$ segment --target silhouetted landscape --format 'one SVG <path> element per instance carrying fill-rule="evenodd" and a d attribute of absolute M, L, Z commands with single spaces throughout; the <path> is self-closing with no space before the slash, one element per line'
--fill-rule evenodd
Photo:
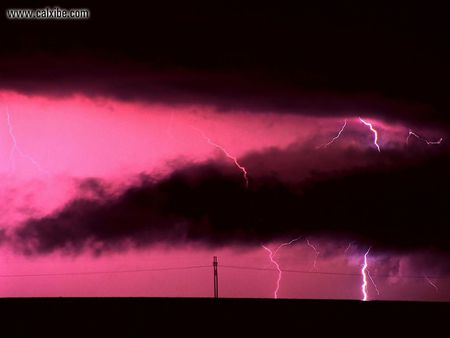
<path fill-rule="evenodd" d="M 438 302 L 387 302 L 375 301 L 371 302 L 332 300 L 245 299 L 179 298 L 30 298 L 26 299 L 1 299 L 0 304 L 2 322 L 15 329 L 17 334 L 37 331 L 44 332 L 77 333 L 89 335 L 95 332 L 101 335 L 109 333 L 126 335 L 153 336 L 156 329 L 165 335 L 177 333 L 181 335 L 204 333 L 216 336 L 228 333 L 238 337 L 242 333 L 257 334 L 291 334 L 295 335 L 331 333 L 346 336 L 369 336 L 375 332 L 387 336 L 397 333 L 402 336 L 421 332 L 428 335 L 438 333 L 440 329 L 445 329 L 450 308 L 450 303 Z"/>

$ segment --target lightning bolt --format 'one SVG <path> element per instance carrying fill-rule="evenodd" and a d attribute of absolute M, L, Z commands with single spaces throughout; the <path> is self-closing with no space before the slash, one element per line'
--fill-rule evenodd
<path fill-rule="evenodd" d="M 346 118 L 343 125 L 335 137 L 332 138 L 329 142 L 317 147 L 317 149 L 321 148 L 325 148 L 327 147 L 336 141 L 341 135 L 345 128 L 347 124 L 347 120 Z"/>
<path fill-rule="evenodd" d="M 435 141 L 431 141 L 424 138 L 420 136 L 417 133 L 413 132 L 410 128 L 408 135 L 406 139 L 406 144 L 408 144 L 410 137 L 413 136 L 417 138 L 418 140 L 423 141 L 428 145 L 438 145 L 442 143 L 443 140 L 442 136 L 439 140 Z"/>
<path fill-rule="evenodd" d="M 317 259 L 320 253 L 315 246 L 310 243 L 308 239 L 306 239 L 306 241 L 307 245 L 313 249 L 316 255 L 315 254 L 315 258 L 313 264 L 313 268 L 314 270 L 318 270 L 317 265 L 316 267 L 317 263 Z"/>
<path fill-rule="evenodd" d="M 371 282 L 375 289 L 378 295 L 380 295 L 380 292 L 374 280 L 371 275 L 369 270 L 367 270 L 367 273 Z"/>
<path fill-rule="evenodd" d="M 9 134 L 12 141 L 12 146 L 10 152 L 10 157 L 9 155 L 11 166 L 13 171 L 15 171 L 15 160 L 14 156 L 16 153 L 23 158 L 24 158 L 30 161 L 34 166 L 37 170 L 47 175 L 49 174 L 49 172 L 42 168 L 40 164 L 31 156 L 23 152 L 21 148 L 18 145 L 18 143 L 14 133 L 14 131 L 8 107 L 6 109 L 6 116 Z"/>
<path fill-rule="evenodd" d="M 245 167 L 242 166 L 238 161 L 236 157 L 231 155 L 225 148 L 218 144 L 214 142 L 208 137 L 206 136 L 204 132 L 198 129 L 199 128 L 191 127 L 195 130 L 211 145 L 222 151 L 225 155 L 227 157 L 232 160 L 235 165 L 238 169 L 242 171 L 245 183 L 246 189 L 249 186 L 248 173 Z"/>
<path fill-rule="evenodd" d="M 375 146 L 377 147 L 379 153 L 380 151 L 381 153 L 380 147 L 378 143 L 378 134 L 377 130 L 374 129 L 372 124 L 368 122 L 367 122 L 360 117 L 359 116 L 359 120 L 365 125 L 368 126 L 371 131 L 373 132 L 374 136 L 374 141 L 373 141 Z"/>
<path fill-rule="evenodd" d="M 354 241 L 351 241 L 348 245 L 344 251 L 344 253 L 347 253 L 348 251 L 354 243 Z"/>
<path fill-rule="evenodd" d="M 367 259 L 367 257 L 369 253 L 371 248 L 369 246 L 369 248 L 365 254 L 364 257 L 364 264 L 362 265 L 361 274 L 363 279 L 363 283 L 361 287 L 363 297 L 362 301 L 366 301 L 368 300 L 367 289 L 367 274 L 366 272 L 368 264 Z"/>
<path fill-rule="evenodd" d="M 275 256 L 276 254 L 281 248 L 285 246 L 289 246 L 293 244 L 295 242 L 301 239 L 303 237 L 299 236 L 301 237 L 298 237 L 288 242 L 280 244 L 277 248 L 274 253 Z"/>
<path fill-rule="evenodd" d="M 282 278 L 282 271 L 280 267 L 278 262 L 276 261 L 274 257 L 281 248 L 285 246 L 288 246 L 301 239 L 301 237 L 298 237 L 288 242 L 280 244 L 277 248 L 273 251 L 269 248 L 263 245 L 262 244 L 262 248 L 268 252 L 269 256 L 269 258 L 272 264 L 275 265 L 277 272 L 278 270 L 278 275 L 276 285 L 276 287 L 274 291 L 274 298 L 277 299 L 278 297 L 278 292 L 280 287 L 280 283 Z"/>
<path fill-rule="evenodd" d="M 428 283 L 429 284 L 434 288 L 437 293 L 439 290 L 437 286 L 432 280 L 427 277 L 429 276 L 425 276 L 425 278 Z"/>
<path fill-rule="evenodd" d="M 367 275 L 369 278 L 378 295 L 380 295 L 380 292 L 377 286 L 377 285 L 371 275 L 369 270 L 367 268 L 367 256 L 371 248 L 369 248 L 364 257 L 364 261 L 365 267 L 363 267 L 364 271 L 362 271 L 363 279 L 364 284 L 365 282 L 365 286 L 363 286 L 363 295 L 364 293 L 366 299 L 362 299 L 365 300 L 367 299 L 367 293 L 366 295 L 367 287 L 367 277 L 365 281 L 364 282 L 365 275 L 365 271 L 367 271 Z M 345 254 L 350 248 L 355 241 L 353 241 L 349 243 L 347 247 L 344 251 Z"/>
<path fill-rule="evenodd" d="M 278 263 L 274 258 L 274 254 L 271 249 L 263 245 L 261 246 L 268 252 L 271 263 L 274 264 L 278 272 L 278 274 L 275 291 L 274 292 L 274 298 L 277 299 L 278 297 L 278 293 L 282 276 L 282 271 Z"/>
<path fill-rule="evenodd" d="M 443 140 L 442 136 L 438 141 L 431 141 L 425 140 L 425 142 L 429 145 L 436 145 L 441 144 L 441 143 Z"/>

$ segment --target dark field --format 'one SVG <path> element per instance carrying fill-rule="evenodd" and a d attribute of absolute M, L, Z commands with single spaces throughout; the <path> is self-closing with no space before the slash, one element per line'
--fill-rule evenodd
<path fill-rule="evenodd" d="M 244 334 L 252 336 L 263 334 L 273 336 L 289 334 L 301 337 L 307 335 L 370 336 L 374 334 L 388 337 L 395 334 L 401 337 L 408 335 L 419 335 L 429 336 L 433 334 L 446 336 L 450 307 L 450 303 L 412 302 L 376 302 L 317 300 L 226 299 L 156 298 L 42 298 L 24 299 L 0 299 L 1 325 L 12 333 L 3 337 L 30 336 L 37 334 L 55 334 L 61 337 L 74 335 L 91 336 L 102 336 L 119 335 L 124 337 L 131 336 L 162 337 L 171 334 L 195 336 L 199 334 L 211 336 L 240 336 Z"/>

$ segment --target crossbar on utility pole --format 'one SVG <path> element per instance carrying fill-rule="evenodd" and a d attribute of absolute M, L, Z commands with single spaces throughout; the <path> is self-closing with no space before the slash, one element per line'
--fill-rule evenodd
<path fill-rule="evenodd" d="M 214 279 L 214 298 L 218 298 L 218 261 L 216 256 L 213 257 L 213 261 Z"/>

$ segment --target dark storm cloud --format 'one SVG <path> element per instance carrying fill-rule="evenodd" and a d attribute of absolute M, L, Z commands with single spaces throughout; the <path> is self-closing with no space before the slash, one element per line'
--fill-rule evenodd
<path fill-rule="evenodd" d="M 1 79 L 0 87 L 4 89 L 13 89 L 26 93 L 61 96 L 79 93 L 91 96 L 105 96 L 127 101 L 138 101 L 162 103 L 173 105 L 195 104 L 200 105 L 211 105 L 223 112 L 239 109 L 254 112 L 267 112 L 300 114 L 316 116 L 345 116 L 362 113 L 366 116 L 376 116 L 394 121 L 398 120 L 428 123 L 433 124 L 433 116 L 427 115 L 433 112 L 430 105 L 410 100 L 388 98 L 381 94 L 361 91 L 349 92 L 341 91 L 330 88 L 307 88 L 272 79 L 266 74 L 245 69 L 229 73 L 221 69 L 204 70 L 182 69 L 159 69 L 130 61 L 113 64 L 106 59 L 80 57 L 82 61 L 72 55 L 64 55 L 59 58 L 49 58 L 35 55 L 33 59 L 40 67 L 21 59 L 4 60 L 0 64 Z"/>
<path fill-rule="evenodd" d="M 171 4 L 137 3 L 130 1 L 127 5 L 99 2 L 89 4 L 75 3 L 91 9 L 91 19 L 83 22 L 26 22 L 0 21 L 0 87 L 32 93 L 63 94 L 81 92 L 91 95 L 106 95 L 122 99 L 180 103 L 214 104 L 222 110 L 241 109 L 325 115 L 345 115 L 359 111 L 392 120 L 449 125 L 448 112 L 450 108 L 446 87 L 450 73 L 448 44 L 444 44 L 450 31 L 445 10 L 436 7 L 428 9 L 414 4 L 364 5 L 340 3 L 268 6 L 250 6 L 226 4 Z M 71 8 L 76 4 L 62 1 L 58 6 Z M 5 2 L 4 8 L 18 6 Z M 34 1 L 29 7 L 39 7 Z"/>
<path fill-rule="evenodd" d="M 250 188 L 246 190 L 241 176 L 235 173 L 234 166 L 226 169 L 212 164 L 189 166 L 177 170 L 162 180 L 155 181 L 146 176 L 142 177 L 141 183 L 130 187 L 121 193 L 104 198 L 92 199 L 81 197 L 72 201 L 59 211 L 46 217 L 30 219 L 16 228 L 8 239 L 16 249 L 27 254 L 43 254 L 59 251 L 75 253 L 90 249 L 98 252 L 123 249 L 128 246 L 141 247 L 159 244 L 175 245 L 186 243 L 195 243 L 212 247 L 233 244 L 248 246 L 257 245 L 263 242 L 301 235 L 312 235 L 328 237 L 335 239 L 351 238 L 362 244 L 372 245 L 379 250 L 406 252 L 421 250 L 449 253 L 448 203 L 445 197 L 450 187 L 448 152 L 445 156 L 429 155 L 408 165 L 388 166 L 373 164 L 361 169 L 346 170 L 331 174 L 319 174 L 299 184 L 283 183 L 275 177 L 258 178 L 250 181 Z"/>

